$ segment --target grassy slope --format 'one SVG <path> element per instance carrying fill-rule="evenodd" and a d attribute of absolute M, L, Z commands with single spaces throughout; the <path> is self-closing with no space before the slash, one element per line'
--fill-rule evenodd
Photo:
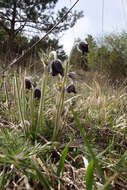
<path fill-rule="evenodd" d="M 83 189 L 89 189 L 87 184 L 91 181 L 95 189 L 108 189 L 108 187 L 101 185 L 105 183 L 112 183 L 111 189 L 127 189 L 127 151 L 127 140 L 126 136 L 127 132 L 127 95 L 125 87 L 117 88 L 109 86 L 107 81 L 99 76 L 99 77 L 92 74 L 89 78 L 87 73 L 84 79 L 80 77 L 76 83 L 77 93 L 76 95 L 66 95 L 64 102 L 65 113 L 59 122 L 62 127 L 59 128 L 59 133 L 58 138 L 52 141 L 52 136 L 55 123 L 55 116 L 58 104 L 55 106 L 57 101 L 56 94 L 59 95 L 58 89 L 61 84 L 57 80 L 54 82 L 55 79 L 49 79 L 45 91 L 45 105 L 43 110 L 44 116 L 43 120 L 38 131 L 35 136 L 36 125 L 36 118 L 32 122 L 33 117 L 37 118 L 36 113 L 38 113 L 39 105 L 39 101 L 33 102 L 31 92 L 27 92 L 25 96 L 24 120 L 28 120 L 30 124 L 27 129 L 26 123 L 24 124 L 25 130 L 20 128 L 20 118 L 18 112 L 17 99 L 13 93 L 13 80 L 9 80 L 7 87 L 7 91 L 9 98 L 8 102 L 4 102 L 6 98 L 6 94 L 4 88 L 1 88 L 0 117 L 0 177 L 0 187 L 4 189 L 8 188 L 12 189 L 20 187 L 23 189 L 46 189 L 60 189 Z M 88 178 L 85 181 L 84 177 L 86 173 L 87 165 L 92 159 L 94 163 L 93 174 L 94 178 L 87 169 Z M 72 138 L 72 142 L 69 149 L 65 146 Z M 73 107 L 73 110 L 76 115 L 75 117 L 69 107 Z M 98 172 L 101 170 L 105 171 L 102 175 Z M 83 140 L 84 133 L 86 138 L 87 141 Z M 94 153 L 94 157 L 90 150 Z M 92 167 L 92 163 L 88 168 Z M 92 168 L 88 170 L 92 172 Z M 62 153 L 63 147 L 65 149 Z M 32 111 L 34 108 L 34 114 Z M 21 104 L 23 107 L 23 102 Z"/>

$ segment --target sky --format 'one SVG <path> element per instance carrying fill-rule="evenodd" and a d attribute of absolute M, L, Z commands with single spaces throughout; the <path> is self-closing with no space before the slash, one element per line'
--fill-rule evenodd
<path fill-rule="evenodd" d="M 84 17 L 77 21 L 76 25 L 72 28 L 68 30 L 63 33 L 61 38 L 60 39 L 60 44 L 62 44 L 67 54 L 70 52 L 75 40 L 79 38 L 83 41 L 87 35 L 90 34 L 94 36 L 94 37 L 98 37 L 112 32 L 117 32 L 126 31 L 127 33 L 127 0 L 79 0 L 75 7 L 72 11 L 77 10 L 77 11 L 81 11 L 82 10 L 84 14 Z M 65 6 L 69 8 L 73 5 L 76 0 L 59 0 L 58 4 L 57 5 L 57 9 L 59 9 Z"/>

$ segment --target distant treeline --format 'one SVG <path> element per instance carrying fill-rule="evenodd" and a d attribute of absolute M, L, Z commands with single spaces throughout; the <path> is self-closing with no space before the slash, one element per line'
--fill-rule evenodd
<path fill-rule="evenodd" d="M 89 34 L 85 40 L 88 42 L 89 46 L 89 52 L 88 54 L 84 56 L 84 64 L 83 66 L 83 62 L 79 53 L 76 49 L 76 45 L 74 49 L 73 47 L 73 52 L 71 58 L 71 64 L 75 66 L 75 68 L 78 67 L 83 68 L 85 69 L 87 64 L 87 70 L 97 71 L 102 73 L 106 75 L 110 78 L 114 80 L 116 79 L 121 80 L 122 80 L 127 77 L 127 34 L 126 32 L 122 32 L 120 33 L 112 33 L 104 36 L 102 40 L 102 37 L 101 37 L 97 39 L 93 38 L 94 37 L 90 35 Z"/>
<path fill-rule="evenodd" d="M 13 48 L 11 52 L 12 56 L 13 54 L 12 58 L 13 58 L 20 55 L 26 50 L 30 47 L 40 39 L 39 36 L 36 35 L 30 39 L 23 35 L 18 34 L 15 38 L 13 42 Z M 63 60 L 66 58 L 66 54 L 64 50 L 62 45 L 59 45 L 59 40 L 54 38 L 55 39 L 51 39 L 48 37 L 44 40 L 42 40 L 34 50 L 32 53 L 33 55 L 33 53 L 37 55 L 39 50 L 42 49 L 45 53 L 51 51 L 49 50 L 54 50 L 58 51 L 58 56 Z M 8 54 L 8 49 L 9 43 L 8 45 L 9 38 L 8 34 L 3 30 L 1 28 L 0 33 L 0 56 Z"/>
<path fill-rule="evenodd" d="M 106 35 L 105 35 L 102 40 L 102 37 L 98 38 L 97 39 L 90 35 L 88 35 L 86 39 L 83 39 L 88 42 L 89 48 L 89 53 L 85 54 L 83 58 L 78 50 L 77 52 L 76 44 L 74 47 L 71 53 L 71 65 L 77 69 L 83 69 L 87 71 L 97 71 L 102 73 L 106 75 L 110 78 L 114 80 L 119 79 L 117 80 L 122 80 L 127 77 L 127 34 L 126 32 L 123 32 L 119 33 L 113 33 Z M 36 55 L 37 56 L 40 49 L 42 49 L 45 53 L 53 50 L 58 51 L 58 56 L 62 61 L 66 59 L 67 57 L 62 45 L 59 45 L 59 40 L 55 39 L 51 39 L 47 37 L 46 39 L 40 42 L 38 46 L 34 49 L 34 52 L 32 52 L 32 56 Z M 15 37 L 13 52 L 13 57 L 20 56 L 23 52 L 23 51 L 32 46 L 35 42 L 39 40 L 38 36 L 33 37 L 32 39 L 28 39 L 28 38 L 22 35 L 17 35 L 16 39 Z M 8 50 L 8 35 L 2 30 L 0 30 L 0 57 L 6 57 Z M 81 40 L 77 39 L 77 42 Z"/>

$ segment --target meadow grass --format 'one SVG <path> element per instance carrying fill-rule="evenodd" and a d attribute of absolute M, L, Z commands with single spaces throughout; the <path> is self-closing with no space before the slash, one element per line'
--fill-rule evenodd
<path fill-rule="evenodd" d="M 127 97 L 126 88 L 122 86 L 118 88 L 113 86 L 109 86 L 108 81 L 99 79 L 97 74 L 84 78 L 79 75 L 76 82 L 76 88 L 77 94 L 67 94 L 66 88 L 70 82 L 67 77 L 67 72 L 70 70 L 68 62 L 63 63 L 65 71 L 64 77 L 53 77 L 48 74 L 48 64 L 44 64 L 50 61 L 47 57 L 40 57 L 45 66 L 44 73 L 39 76 L 42 78 L 40 86 L 41 94 L 41 100 L 34 99 L 33 94 L 34 90 L 33 86 L 30 90 L 25 90 L 24 78 L 27 73 L 20 70 L 19 75 L 15 74 L 10 80 L 9 75 L 6 81 L 6 89 L 1 87 L 0 114 L 0 189 L 56 189 L 84 189 L 88 190 L 97 189 L 127 189 L 127 141 Z M 39 78 L 35 81 L 39 84 Z M 88 75 L 85 71 L 83 74 Z"/>

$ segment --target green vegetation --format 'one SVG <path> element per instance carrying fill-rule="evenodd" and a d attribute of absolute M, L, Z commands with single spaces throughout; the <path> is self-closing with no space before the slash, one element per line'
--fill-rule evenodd
<path fill-rule="evenodd" d="M 89 43 L 89 53 L 81 54 L 75 46 L 73 48 L 68 59 L 59 42 L 58 38 L 52 39 L 47 37 L 32 51 L 30 55 L 23 60 L 22 65 L 14 65 L 10 70 L 0 74 L 0 190 L 15 189 L 32 189 L 37 190 L 41 189 L 48 190 L 76 190 L 80 189 L 93 190 L 113 190 L 117 189 L 122 190 L 127 189 L 127 94 L 126 90 L 127 72 L 127 33 L 123 32 L 122 33 L 105 35 L 103 39 L 95 39 L 89 34 L 85 40 Z M 5 11 L 0 13 L 0 72 L 8 65 L 8 60 L 22 54 L 24 50 L 30 47 L 39 40 L 39 36 L 35 36 L 30 40 L 24 35 L 24 31 L 28 23 L 39 31 L 46 32 L 60 19 L 67 10 L 65 6 L 60 12 L 59 10 L 56 20 L 54 14 L 50 19 L 46 12 L 53 10 L 58 0 L 54 0 L 43 1 L 43 7 L 41 1 L 25 1 L 21 4 L 18 0 L 13 1 L 0 1 L 0 9 Z M 76 20 L 82 17 L 82 12 L 74 12 L 73 16 L 67 18 L 53 32 L 60 32 L 74 26 Z M 51 59 L 52 59 L 50 52 L 53 50 L 59 51 L 58 58 L 62 60 L 62 64 L 58 59 L 52 68 Z M 41 98 L 38 94 L 35 95 L 35 90 L 41 94 Z M 19 28 L 15 23 L 19 22 Z M 51 72 L 50 67 L 55 70 Z M 26 86 L 26 77 L 28 84 Z"/>
<path fill-rule="evenodd" d="M 40 57 L 41 63 L 44 70 L 43 74 L 39 73 L 40 77 L 34 76 L 31 78 L 39 85 L 41 92 L 41 99 L 34 99 L 34 86 L 29 90 L 25 88 L 25 78 L 30 71 L 24 70 L 20 67 L 19 72 L 12 76 L 10 73 L 0 80 L 6 88 L 1 87 L 0 116 L 0 189 L 13 189 L 17 187 L 28 189 L 32 188 L 35 189 L 84 189 L 88 190 L 97 189 L 126 189 L 127 185 L 126 181 L 127 177 L 127 147 L 126 138 L 127 132 L 126 128 L 127 124 L 127 97 L 125 85 L 117 86 L 108 82 L 107 77 L 98 72 L 89 71 L 76 74 L 75 84 L 77 94 L 67 93 L 66 88 L 72 82 L 68 77 L 68 73 L 72 69 L 69 61 L 63 62 L 64 72 L 64 76 L 51 76 L 48 71 L 50 61 L 50 57 L 41 50 Z"/>
<path fill-rule="evenodd" d="M 96 71 L 105 75 L 110 80 L 115 83 L 115 82 L 120 83 L 127 77 L 127 71 L 126 73 L 127 67 L 127 33 L 125 32 L 120 32 L 122 33 L 114 34 L 114 33 L 107 35 L 106 34 L 102 40 L 101 38 L 95 39 L 90 35 L 89 34 L 85 40 L 88 42 L 89 46 L 89 54 L 84 56 L 84 59 L 81 59 L 81 53 L 77 51 L 76 44 L 74 47 L 72 51 L 71 59 L 71 63 L 74 68 L 77 69 L 83 69 L 87 71 L 89 70 L 93 71 L 97 70 Z M 79 39 L 74 43 L 76 43 L 81 40 Z"/>
<path fill-rule="evenodd" d="M 88 44 L 90 41 L 90 53 L 88 56 L 88 58 L 90 66 L 98 71 L 100 71 L 106 75 L 107 75 L 108 78 L 114 80 L 118 79 L 120 83 L 122 81 L 127 77 L 126 69 L 127 71 L 127 33 L 123 32 L 119 34 L 115 34 L 105 35 L 105 36 L 102 42 L 100 39 L 100 42 L 96 43 L 95 42 L 93 39 L 88 36 Z"/>

